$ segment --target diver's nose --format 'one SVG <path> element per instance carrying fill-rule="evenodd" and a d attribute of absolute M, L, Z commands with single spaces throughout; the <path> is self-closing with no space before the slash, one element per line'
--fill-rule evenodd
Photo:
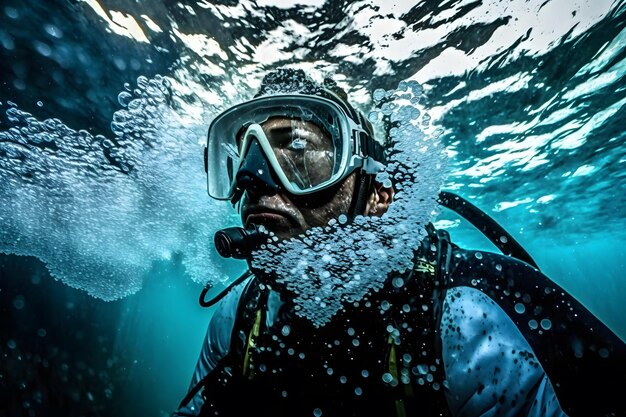
<path fill-rule="evenodd" d="M 236 175 L 236 187 L 239 195 L 237 201 L 245 191 L 257 195 L 275 195 L 279 190 L 278 183 L 275 178 L 275 175 L 258 141 L 259 140 L 253 139 L 250 144 L 245 158 Z"/>

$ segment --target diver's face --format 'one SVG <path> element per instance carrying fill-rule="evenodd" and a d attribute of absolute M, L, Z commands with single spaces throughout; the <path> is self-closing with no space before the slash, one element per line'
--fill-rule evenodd
<path fill-rule="evenodd" d="M 352 174 L 337 186 L 307 196 L 295 196 L 283 190 L 274 195 L 256 194 L 246 190 L 242 204 L 242 221 L 245 227 L 251 224 L 262 225 L 268 230 L 284 240 L 317 226 L 325 226 L 329 220 L 349 211 L 355 184 L 355 174 Z M 327 177 L 326 173 L 332 169 L 332 146 L 330 137 L 316 125 L 310 122 L 285 118 L 272 118 L 261 125 L 283 170 L 293 169 L 307 174 L 298 178 L 304 187 L 321 182 Z"/>

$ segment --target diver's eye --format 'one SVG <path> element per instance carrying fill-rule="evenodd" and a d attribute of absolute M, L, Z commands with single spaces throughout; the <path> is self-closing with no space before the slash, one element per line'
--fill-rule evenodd
<path fill-rule="evenodd" d="M 300 137 L 295 137 L 293 138 L 292 138 L 287 147 L 287 149 L 295 151 L 300 151 L 304 150 L 307 146 L 307 141 L 304 139 Z"/>

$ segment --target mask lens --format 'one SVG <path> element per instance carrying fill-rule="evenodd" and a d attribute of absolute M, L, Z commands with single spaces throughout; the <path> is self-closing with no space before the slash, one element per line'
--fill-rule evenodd
<path fill-rule="evenodd" d="M 273 150 L 281 169 L 294 188 L 305 191 L 330 180 L 335 171 L 335 145 L 330 132 L 326 129 L 313 121 L 300 118 L 272 117 L 261 126 Z"/>
<path fill-rule="evenodd" d="M 237 172 L 247 151 L 248 140 L 262 140 L 255 137 L 246 140 L 248 127 L 252 125 L 260 125 L 269 146 L 265 150 L 267 154 L 270 148 L 272 155 L 267 155 L 274 170 L 283 174 L 282 181 L 295 192 L 313 192 L 320 186 L 324 186 L 342 171 L 342 163 L 347 163 L 344 154 L 349 134 L 348 122 L 345 115 L 337 106 L 323 100 L 310 97 L 286 96 L 274 96 L 256 99 L 235 107 L 216 118 L 209 129 L 208 142 L 208 183 L 209 193 L 213 198 L 226 199 L 232 196 Z"/>

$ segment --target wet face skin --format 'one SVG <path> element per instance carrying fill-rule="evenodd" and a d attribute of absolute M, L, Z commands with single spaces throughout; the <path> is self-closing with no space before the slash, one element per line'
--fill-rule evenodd
<path fill-rule="evenodd" d="M 256 194 L 246 190 L 242 203 L 242 222 L 245 227 L 251 224 L 263 225 L 266 229 L 276 234 L 279 238 L 286 239 L 301 233 L 313 227 L 325 226 L 330 219 L 338 218 L 342 214 L 348 213 L 354 192 L 356 174 L 352 173 L 338 185 L 314 194 L 302 196 L 295 196 L 281 189 L 276 195 Z M 262 125 L 265 134 L 274 148 L 281 166 L 285 172 L 291 167 L 297 166 L 300 171 L 308 173 L 302 181 L 321 182 L 332 167 L 331 139 L 318 127 L 312 123 L 299 121 L 294 126 L 294 121 L 286 118 L 271 118 Z M 366 215 L 383 215 L 393 198 L 393 190 L 377 184 L 368 201 L 365 212 Z M 287 132 L 291 132 L 292 137 L 287 137 Z"/>

